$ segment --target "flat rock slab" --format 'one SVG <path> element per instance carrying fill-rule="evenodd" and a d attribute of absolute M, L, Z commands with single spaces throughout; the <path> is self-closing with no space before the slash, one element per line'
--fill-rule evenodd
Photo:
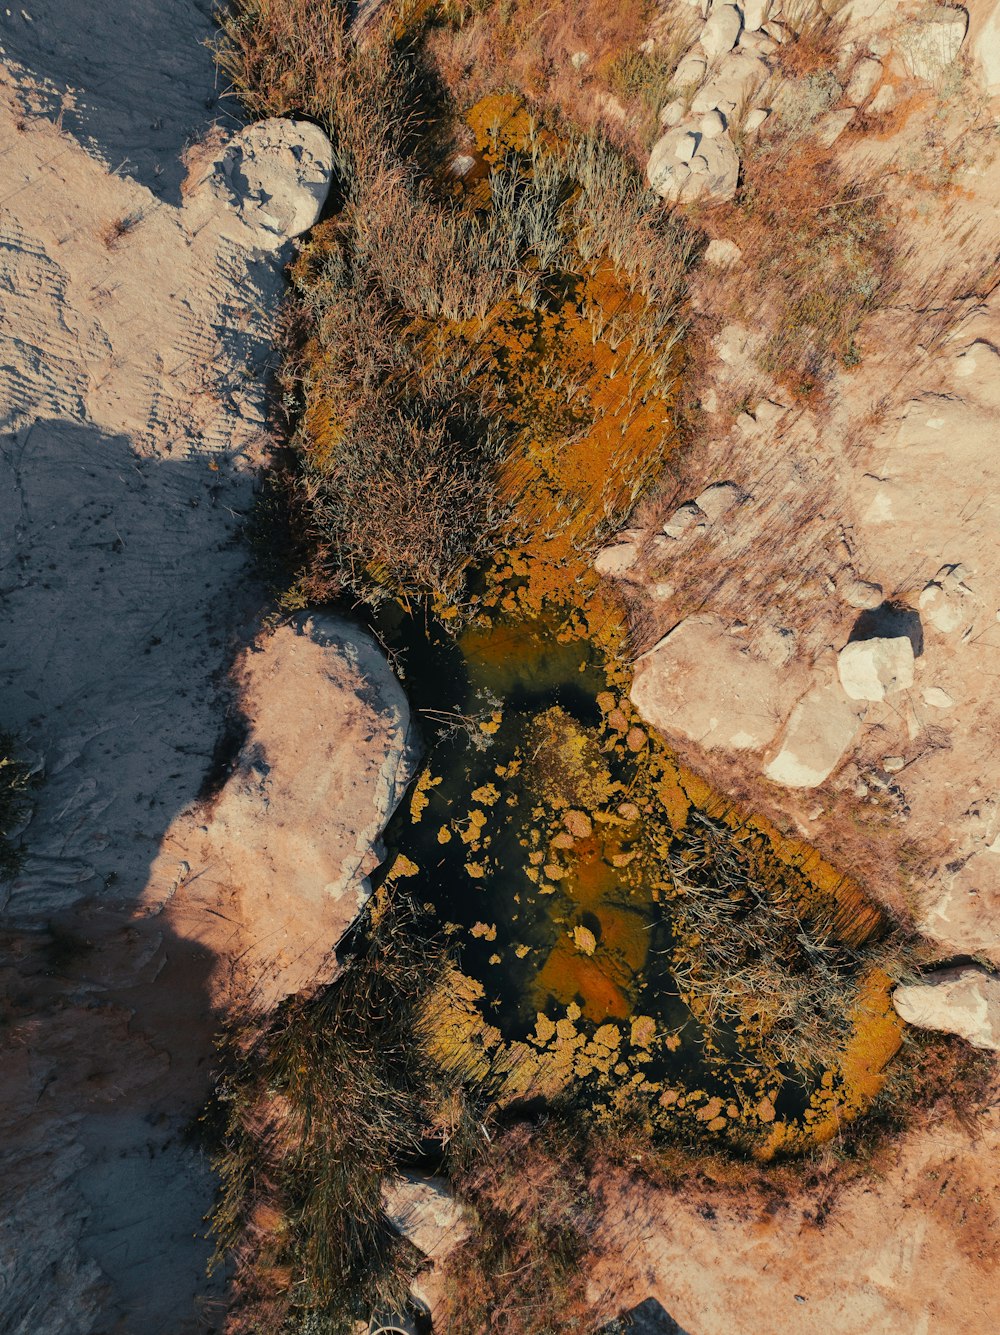
<path fill-rule="evenodd" d="M 636 662 L 631 700 L 645 720 L 668 736 L 679 737 L 710 749 L 761 750 L 772 742 L 782 721 L 807 684 L 802 670 L 794 666 L 778 668 L 752 653 L 738 636 L 731 634 L 724 619 L 709 614 L 689 617 Z"/>
<path fill-rule="evenodd" d="M 893 1003 L 898 1014 L 909 1023 L 921 1028 L 956 1034 L 980 1049 L 1000 1051 L 1000 974 L 973 966 L 961 968 L 945 969 L 926 975 L 922 982 L 898 987 L 893 994 Z"/>

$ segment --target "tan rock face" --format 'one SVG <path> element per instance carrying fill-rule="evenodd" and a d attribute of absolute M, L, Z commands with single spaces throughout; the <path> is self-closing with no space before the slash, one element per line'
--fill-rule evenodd
<path fill-rule="evenodd" d="M 901 1017 L 915 1026 L 959 1035 L 978 1048 L 1000 1051 L 1000 975 L 978 967 L 940 970 L 927 975 L 921 983 L 897 987 L 893 997 L 894 1006 Z"/>
<path fill-rule="evenodd" d="M 292 624 L 281 627 L 243 659 L 241 705 L 248 731 L 230 777 L 218 796 L 184 814 L 166 836 L 164 853 L 154 864 L 147 901 L 168 904 L 166 916 L 178 936 L 193 937 L 215 949 L 226 972 L 218 981 L 223 990 L 235 985 L 261 1005 L 269 1005 L 316 979 L 335 944 L 368 897 L 365 877 L 379 861 L 373 849 L 410 776 L 409 711 L 404 693 L 372 639 L 334 616 L 303 614 Z M 224 903 L 228 923 L 222 934 L 208 906 Z M 230 972 L 228 959 L 240 956 L 238 979 Z"/>

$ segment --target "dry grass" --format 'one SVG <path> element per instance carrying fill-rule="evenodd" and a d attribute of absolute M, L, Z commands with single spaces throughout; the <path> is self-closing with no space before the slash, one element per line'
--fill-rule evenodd
<path fill-rule="evenodd" d="M 577 1335 L 595 1329 L 598 1317 L 586 1296 L 586 1277 L 594 1262 L 593 1237 L 597 1221 L 597 1206 L 590 1194 L 582 1146 L 567 1126 L 552 1120 L 536 1128 L 520 1122 L 498 1136 L 488 1151 L 455 1177 L 454 1186 L 471 1211 L 475 1227 L 469 1239 L 447 1261 L 444 1302 L 435 1313 L 435 1323 L 453 1335 Z"/>
<path fill-rule="evenodd" d="M 686 5 L 644 0 L 625 0 L 612 6 L 600 0 L 560 0 L 542 7 L 529 0 L 505 0 L 501 3 L 466 3 L 440 6 L 443 21 L 430 36 L 429 50 L 457 106 L 468 107 L 504 83 L 521 94 L 541 115 L 565 121 L 584 131 L 600 129 L 623 147 L 642 151 L 648 147 L 660 107 L 671 97 L 673 70 L 697 31 L 691 11 Z M 642 50 L 653 32 L 656 44 Z"/>
<path fill-rule="evenodd" d="M 386 916 L 337 980 L 314 995 L 292 997 L 265 1020 L 250 1021 L 231 1036 L 218 1096 L 225 1117 L 224 1150 L 217 1163 L 223 1187 L 213 1222 L 219 1253 L 236 1262 L 227 1335 L 257 1335 L 263 1331 L 314 1329 L 333 1335 L 352 1335 L 355 1319 L 368 1320 L 372 1312 L 402 1307 L 418 1259 L 412 1248 L 392 1231 L 381 1210 L 381 1183 L 403 1154 L 415 1152 L 429 1128 L 435 1094 L 419 1035 L 421 1011 L 438 975 L 441 954 L 398 916 Z"/>

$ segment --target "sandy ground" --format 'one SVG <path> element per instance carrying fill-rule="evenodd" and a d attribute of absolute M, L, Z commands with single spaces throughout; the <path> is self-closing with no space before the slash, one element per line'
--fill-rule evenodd
<path fill-rule="evenodd" d="M 262 604 L 240 533 L 268 442 L 264 417 L 272 335 L 289 249 L 269 255 L 247 249 L 225 199 L 182 189 L 184 148 L 216 123 L 237 124 L 217 101 L 208 0 L 129 0 L 87 5 L 44 0 L 0 17 L 0 491 L 0 696 L 4 726 L 17 732 L 45 774 L 25 840 L 30 852 L 20 875 L 0 891 L 4 1009 L 0 1041 L 3 1208 L 0 1214 L 0 1333 L 174 1335 L 217 1328 L 223 1277 L 207 1280 L 205 1222 L 215 1187 L 193 1120 L 209 1089 L 213 1036 L 236 988 L 268 1001 L 317 976 L 359 900 L 355 885 L 402 780 L 408 713 L 402 694 L 375 647 L 341 624 L 319 637 L 288 627 L 233 668 Z"/>

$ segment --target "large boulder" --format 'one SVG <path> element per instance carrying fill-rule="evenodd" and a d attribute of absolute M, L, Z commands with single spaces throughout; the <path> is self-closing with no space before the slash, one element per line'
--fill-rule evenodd
<path fill-rule="evenodd" d="M 898 1014 L 909 1023 L 921 1028 L 956 1034 L 980 1049 L 1000 1051 L 1000 974 L 975 966 L 941 969 L 929 974 L 919 983 L 897 987 L 893 996 L 893 1003 Z"/>
<path fill-rule="evenodd" d="M 645 720 L 667 735 L 706 747 L 734 750 L 761 750 L 769 745 L 795 700 L 806 684 L 801 670 L 795 664 L 778 666 L 753 652 L 739 635 L 733 635 L 724 619 L 707 613 L 688 617 L 637 661 L 630 699 Z"/>
<path fill-rule="evenodd" d="M 713 3 L 712 9 L 700 37 L 700 44 L 710 59 L 722 56 L 733 50 L 737 43 L 742 27 L 742 19 L 740 11 L 735 5 Z"/>
<path fill-rule="evenodd" d="M 912 643 L 908 636 L 899 636 L 891 638 L 875 638 L 850 642 L 838 654 L 838 674 L 845 693 L 851 700 L 880 701 L 887 695 L 912 686 L 914 677 L 914 656 Z"/>
<path fill-rule="evenodd" d="M 264 250 L 277 250 L 288 240 L 300 235 L 317 221 L 330 189 L 333 169 L 333 148 L 326 134 L 311 122 L 269 117 L 248 127 L 231 138 L 192 187 L 193 203 L 220 201 L 233 213 L 232 238 L 245 245 Z"/>

